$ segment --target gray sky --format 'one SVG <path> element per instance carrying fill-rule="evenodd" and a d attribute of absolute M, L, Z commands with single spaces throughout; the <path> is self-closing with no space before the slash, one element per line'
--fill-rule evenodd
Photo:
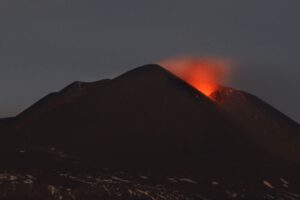
<path fill-rule="evenodd" d="M 158 60 L 179 55 L 214 55 L 232 59 L 240 63 L 235 71 L 233 81 L 229 85 L 253 93 L 274 106 L 295 120 L 300 122 L 300 62 L 299 58 L 300 54 L 300 0 L 294 0 L 180 0 L 80 0 L 0 0 L 0 117 L 12 116 L 29 106 L 43 96 L 52 91 L 58 90 L 75 80 L 91 81 L 112 77 L 143 64 L 152 63 Z"/>

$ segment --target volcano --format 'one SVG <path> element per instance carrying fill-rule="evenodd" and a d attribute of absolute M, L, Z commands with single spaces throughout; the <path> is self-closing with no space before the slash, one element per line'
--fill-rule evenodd
<path fill-rule="evenodd" d="M 75 82 L 60 91 L 48 95 L 15 117 L 0 120 L 2 162 L 1 166 L 0 180 L 4 185 L 0 191 L 1 199 L 12 199 L 16 196 L 31 199 L 41 198 L 46 199 L 98 199 L 268 199 L 300 199 L 300 126 L 283 114 L 257 97 L 245 92 L 221 86 L 210 94 L 204 94 L 180 78 L 158 65 L 147 65 L 132 70 L 116 78 L 89 83 Z"/>

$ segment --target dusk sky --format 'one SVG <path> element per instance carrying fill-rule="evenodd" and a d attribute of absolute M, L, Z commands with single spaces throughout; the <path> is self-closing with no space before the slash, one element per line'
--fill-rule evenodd
<path fill-rule="evenodd" d="M 48 93 L 59 90 L 75 80 L 86 81 L 93 81 L 105 78 L 112 78 L 138 66 L 159 61 L 166 58 L 187 55 L 214 56 L 227 58 L 236 62 L 232 81 L 228 85 L 254 94 L 272 105 L 296 121 L 300 123 L 300 20 L 300 0 L 229 0 L 225 1 L 203 0 L 128 0 L 124 1 L 82 0 L 0 0 L 0 117 L 14 116 L 35 102 Z"/>

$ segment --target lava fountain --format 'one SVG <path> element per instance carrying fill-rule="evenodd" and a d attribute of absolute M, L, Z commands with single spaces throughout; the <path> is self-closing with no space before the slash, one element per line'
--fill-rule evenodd
<path fill-rule="evenodd" d="M 231 70 L 231 62 L 229 60 L 213 58 L 186 57 L 181 57 L 177 58 L 169 59 L 159 62 L 159 64 L 180 78 L 184 80 L 191 85 L 204 94 L 209 97 L 214 91 L 218 90 L 220 84 L 221 84 L 228 80 Z"/>

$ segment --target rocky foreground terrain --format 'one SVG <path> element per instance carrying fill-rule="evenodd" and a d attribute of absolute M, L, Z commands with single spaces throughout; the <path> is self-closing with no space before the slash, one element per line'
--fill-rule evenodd
<path fill-rule="evenodd" d="M 232 171 L 238 168 L 229 169 L 226 177 L 222 174 L 212 174 L 211 169 L 195 174 L 188 173 L 180 174 L 173 172 L 164 171 L 156 172 L 150 171 L 122 170 L 114 168 L 84 167 L 78 160 L 69 157 L 61 152 L 54 151 L 46 154 L 48 158 L 46 163 L 29 162 L 28 157 L 30 152 L 21 151 L 19 157 L 25 156 L 28 163 L 27 168 L 20 167 L 13 170 L 2 169 L 0 172 L 0 199 L 7 200 L 36 200 L 41 199 L 48 200 L 73 200 L 77 199 L 82 200 L 96 200 L 100 199 L 115 200 L 189 200 L 196 199 L 203 200 L 226 199 L 264 199 L 293 200 L 300 199 L 300 193 L 296 192 L 298 188 L 298 182 L 280 175 L 260 174 L 259 169 L 252 169 L 257 171 L 253 173 L 253 178 L 243 177 L 244 171 Z M 30 167 L 30 163 L 35 163 L 35 167 Z"/>

